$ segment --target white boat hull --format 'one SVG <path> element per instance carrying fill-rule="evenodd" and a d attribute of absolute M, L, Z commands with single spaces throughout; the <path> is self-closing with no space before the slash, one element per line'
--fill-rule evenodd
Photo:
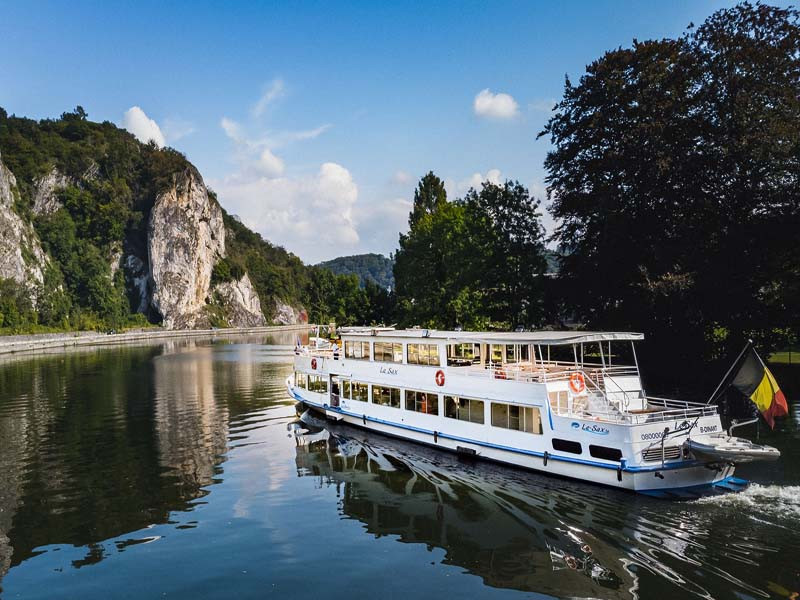
<path fill-rule="evenodd" d="M 316 394 L 312 396 L 303 389 L 293 388 L 290 380 L 286 382 L 290 396 L 329 418 L 380 433 L 484 459 L 550 474 L 647 494 L 696 488 L 710 488 L 715 485 L 729 480 L 733 477 L 735 466 L 728 464 L 711 467 L 697 461 L 668 462 L 645 466 L 633 466 L 622 463 L 613 464 L 587 460 L 547 451 L 503 445 L 464 437 L 366 414 L 358 414 L 347 409 L 331 407 Z"/>

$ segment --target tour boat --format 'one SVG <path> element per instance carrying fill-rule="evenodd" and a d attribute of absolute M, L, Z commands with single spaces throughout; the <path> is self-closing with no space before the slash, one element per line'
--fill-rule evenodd
<path fill-rule="evenodd" d="M 645 337 L 641 333 L 568 331 L 513 332 L 478 332 L 380 328 L 351 328 L 340 331 L 342 346 L 316 343 L 295 349 L 294 374 L 287 379 L 288 394 L 310 409 L 330 419 L 471 456 L 657 496 L 684 496 L 711 489 L 740 490 L 748 483 L 733 476 L 737 462 L 777 458 L 779 451 L 725 434 L 716 406 L 650 396 L 643 389 L 634 345 Z M 619 364 L 624 356 L 629 364 Z"/>

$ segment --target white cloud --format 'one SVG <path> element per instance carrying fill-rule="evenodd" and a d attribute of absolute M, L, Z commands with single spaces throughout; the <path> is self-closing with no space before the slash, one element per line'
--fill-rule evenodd
<path fill-rule="evenodd" d="M 256 165 L 263 175 L 270 177 L 274 177 L 282 175 L 284 171 L 285 165 L 283 160 L 275 155 L 266 147 L 261 153 L 257 162 Z"/>
<path fill-rule="evenodd" d="M 146 143 L 152 140 L 158 147 L 163 147 L 166 142 L 165 137 L 157 123 L 148 117 L 144 111 L 138 106 L 133 106 L 124 113 L 123 120 L 123 127 L 139 139 L 141 142 Z"/>
<path fill-rule="evenodd" d="M 274 79 L 265 90 L 262 95 L 253 107 L 251 111 L 254 117 L 260 117 L 265 112 L 269 105 L 282 96 L 285 90 L 285 86 L 282 79 Z"/>
<path fill-rule="evenodd" d="M 473 106 L 476 116 L 497 119 L 510 119 L 516 117 L 519 113 L 519 106 L 515 99 L 510 95 L 505 93 L 500 93 L 494 94 L 487 88 L 478 93 L 474 99 Z"/>
<path fill-rule="evenodd" d="M 305 261 L 313 262 L 347 253 L 360 242 L 353 214 L 358 198 L 358 187 L 347 169 L 337 163 L 325 162 L 314 175 L 295 177 L 253 177 L 246 173 L 238 173 L 212 184 L 227 209 L 241 218 L 245 224 L 272 242 L 286 247 L 300 255 Z"/>

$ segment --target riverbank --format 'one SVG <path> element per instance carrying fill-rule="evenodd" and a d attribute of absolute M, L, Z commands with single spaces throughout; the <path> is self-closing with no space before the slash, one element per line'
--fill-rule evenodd
<path fill-rule="evenodd" d="M 179 330 L 145 329 L 108 334 L 93 332 L 75 332 L 20 335 L 0 337 L 0 355 L 72 347 L 121 344 L 142 341 L 177 338 L 224 337 L 244 335 L 256 335 L 292 331 L 309 331 L 313 326 L 306 324 L 300 325 L 284 325 L 244 328 L 227 328 L 192 330 Z"/>

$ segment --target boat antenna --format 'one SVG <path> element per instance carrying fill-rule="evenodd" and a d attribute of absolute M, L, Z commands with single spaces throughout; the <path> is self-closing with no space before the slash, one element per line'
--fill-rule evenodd
<path fill-rule="evenodd" d="M 728 370 L 723 378 L 706 403 L 706 405 L 710 404 L 717 397 L 718 393 L 722 387 L 726 382 L 731 373 L 736 366 L 744 355 L 747 350 L 751 347 L 753 343 L 752 339 L 748 339 L 747 343 L 736 359 Z"/>

